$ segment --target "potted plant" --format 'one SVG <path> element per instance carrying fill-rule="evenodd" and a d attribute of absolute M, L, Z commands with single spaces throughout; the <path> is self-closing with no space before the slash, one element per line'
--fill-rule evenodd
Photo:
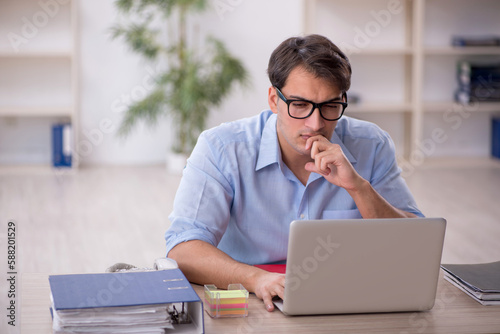
<path fill-rule="evenodd" d="M 122 38 L 131 49 L 151 61 L 159 63 L 164 70 L 158 71 L 154 87 L 142 100 L 134 102 L 129 106 L 119 127 L 118 135 L 126 136 L 138 122 L 144 121 L 149 125 L 155 125 L 163 115 L 171 115 L 175 132 L 172 151 L 188 157 L 201 131 L 205 129 L 207 118 L 211 109 L 219 105 L 228 94 L 235 83 L 246 84 L 248 75 L 242 63 L 230 54 L 222 42 L 212 37 L 207 37 L 202 45 L 196 45 L 188 36 L 187 15 L 202 12 L 207 8 L 208 0 L 117 0 L 115 4 L 126 23 L 120 22 L 112 27 L 112 38 Z"/>

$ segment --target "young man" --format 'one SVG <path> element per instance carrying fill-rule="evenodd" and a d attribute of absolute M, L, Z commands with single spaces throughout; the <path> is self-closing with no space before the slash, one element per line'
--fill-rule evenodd
<path fill-rule="evenodd" d="M 263 301 L 268 311 L 273 311 L 272 297 L 277 295 L 283 298 L 285 280 L 284 275 L 266 272 L 251 265 L 286 261 L 289 225 L 292 220 L 305 219 L 413 217 L 422 215 L 400 174 L 396 161 L 394 146 L 389 136 L 374 124 L 343 116 L 347 103 L 347 92 L 350 86 L 351 68 L 347 57 L 327 38 L 317 35 L 286 39 L 271 55 L 268 70 L 271 86 L 268 92 L 269 109 L 254 117 L 224 124 L 203 133 L 189 159 L 174 202 L 174 209 L 170 217 L 172 224 L 166 234 L 167 256 L 176 260 L 180 268 L 191 282 L 202 284 L 212 283 L 224 289 L 231 283 L 241 283 Z"/>

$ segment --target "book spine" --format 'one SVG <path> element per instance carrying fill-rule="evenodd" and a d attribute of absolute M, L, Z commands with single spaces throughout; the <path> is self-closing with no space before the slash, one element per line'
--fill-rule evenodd
<path fill-rule="evenodd" d="M 500 159 L 500 118 L 494 118 L 492 121 L 492 149 L 491 153 L 493 157 Z"/>
<path fill-rule="evenodd" d="M 52 163 L 53 167 L 71 167 L 72 161 L 72 130 L 70 124 L 56 124 L 52 126 Z"/>
<path fill-rule="evenodd" d="M 71 124 L 65 124 L 63 127 L 62 146 L 63 162 L 65 167 L 71 167 L 72 163 L 72 128 Z"/>
<path fill-rule="evenodd" d="M 466 104 L 473 101 L 484 102 L 496 102 L 500 101 L 500 64 L 488 65 L 473 65 L 466 61 L 458 62 L 457 69 L 457 79 L 458 87 L 455 93 L 455 101 L 459 103 Z"/>
<path fill-rule="evenodd" d="M 473 47 L 492 46 L 490 47 L 500 46 L 500 37 L 492 36 L 465 37 L 463 36 L 453 36 L 452 39 L 452 46 L 461 47 Z"/>
<path fill-rule="evenodd" d="M 62 163 L 63 160 L 62 155 L 63 155 L 62 148 L 62 129 L 61 125 L 57 124 L 52 126 L 52 163 L 54 167 L 60 167 Z"/>

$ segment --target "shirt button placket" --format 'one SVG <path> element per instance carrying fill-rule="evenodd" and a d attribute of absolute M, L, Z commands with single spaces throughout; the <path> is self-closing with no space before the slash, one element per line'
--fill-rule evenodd
<path fill-rule="evenodd" d="M 303 189 L 303 193 L 302 191 L 300 202 L 297 214 L 298 218 L 298 219 L 303 220 L 307 218 L 308 217 L 307 212 L 308 212 L 307 197 L 307 186 Z"/>

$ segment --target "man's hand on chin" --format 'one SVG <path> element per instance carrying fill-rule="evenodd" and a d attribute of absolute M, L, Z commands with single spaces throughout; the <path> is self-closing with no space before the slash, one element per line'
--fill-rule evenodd
<path fill-rule="evenodd" d="M 334 144 L 321 135 L 309 137 L 306 143 L 306 150 L 310 150 L 311 158 L 315 161 L 306 163 L 305 168 L 307 171 L 317 173 L 325 177 L 329 182 L 345 189 L 349 191 L 359 189 L 365 181 L 356 171 L 343 152 L 340 145 Z"/>

